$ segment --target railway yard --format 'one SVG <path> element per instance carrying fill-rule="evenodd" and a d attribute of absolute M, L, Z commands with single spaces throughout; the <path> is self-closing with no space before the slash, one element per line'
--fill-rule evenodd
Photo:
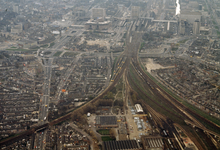
<path fill-rule="evenodd" d="M 31 124 L 24 129 L 19 127 L 20 132 L 0 141 L 0 149 L 16 149 L 45 150 L 49 149 L 60 150 L 91 150 L 117 150 L 121 149 L 152 150 L 216 150 L 220 149 L 220 138 L 219 107 L 214 107 L 218 93 L 219 86 L 215 84 L 213 80 L 217 80 L 218 74 L 214 72 L 214 77 L 210 79 L 208 78 L 211 71 L 207 73 L 207 66 L 204 67 L 204 62 L 198 67 L 193 66 L 194 63 L 201 63 L 194 60 L 184 60 L 180 58 L 171 50 L 167 50 L 168 44 L 164 44 L 167 48 L 162 47 L 157 53 L 163 53 L 163 57 L 153 58 L 159 55 L 150 54 L 145 58 L 143 49 L 152 44 L 146 41 L 146 36 L 155 26 L 162 27 L 158 20 L 152 21 L 151 17 L 143 17 L 132 21 L 122 20 L 117 27 L 117 32 L 122 27 L 122 31 L 114 37 L 114 32 L 104 36 L 117 38 L 113 40 L 119 40 L 124 35 L 123 39 L 120 43 L 120 53 L 116 50 L 118 54 L 114 54 L 106 47 L 100 47 L 98 40 L 90 34 L 90 43 L 86 46 L 86 42 L 82 36 L 78 39 L 72 38 L 71 41 L 75 42 L 81 38 L 85 45 L 83 52 L 77 51 L 71 59 L 61 56 L 57 58 L 48 58 L 47 68 L 45 72 L 44 89 L 43 94 L 47 103 L 42 103 L 42 99 L 39 100 L 43 110 L 45 109 L 40 117 L 40 124 Z M 38 99 L 37 95 L 31 94 L 27 94 L 17 100 L 17 95 L 3 94 L 0 97 L 5 100 L 1 103 L 5 108 L 5 112 L 9 113 L 8 117 L 11 113 L 10 107 L 19 103 L 30 103 L 25 105 L 30 109 L 29 115 L 22 115 L 23 108 L 18 107 L 14 108 L 20 116 L 20 119 L 29 119 L 31 115 L 37 118 L 36 114 L 31 114 L 31 111 L 36 111 L 38 106 Z M 17 126 L 10 117 L 5 119 L 11 128 Z M 197 38 L 195 41 L 189 39 L 185 40 L 191 44 L 190 51 L 193 44 L 203 41 Z M 161 45 L 160 40 L 165 38 L 166 34 L 160 34 L 161 37 L 157 37 L 155 41 Z M 95 48 L 90 51 L 87 49 L 92 42 L 96 44 Z M 96 46 L 104 53 L 97 54 Z M 153 49 L 159 49 L 160 46 L 153 45 Z M 188 54 L 194 56 L 194 52 L 185 52 Z M 73 46 L 76 43 L 70 43 L 65 45 Z M 25 97 L 32 95 L 34 100 Z M 6 102 L 12 97 L 14 101 Z M 119 10 L 116 14 L 122 17 Z M 211 96 L 213 91 L 215 92 L 215 97 Z M 155 63 L 155 68 L 149 66 Z M 1 129 L 7 123 L 0 125 Z M 98 37 L 99 32 L 93 34 Z M 204 84 L 197 84 L 202 80 Z M 80 48 L 81 44 L 73 49 Z M 209 103 L 204 101 L 209 98 Z M 172 30 L 175 30 L 173 23 Z M 93 37 L 97 42 L 92 41 Z M 106 41 L 107 46 L 111 45 Z M 149 60 L 151 64 L 146 64 Z M 56 117 L 51 115 L 56 113 Z M 186 79 L 185 83 L 182 78 Z M 186 71 L 190 69 L 190 73 Z M 127 30 L 126 34 L 123 32 Z M 207 87 L 211 89 L 206 90 Z"/>
<path fill-rule="evenodd" d="M 218 126 L 196 113 L 191 109 L 182 104 L 179 100 L 174 97 L 156 82 L 152 76 L 145 71 L 137 57 L 138 50 L 140 43 L 141 32 L 133 31 L 131 26 L 126 38 L 126 47 L 124 52 L 120 55 L 115 64 L 110 85 L 98 96 L 72 112 L 48 123 L 34 128 L 10 139 L 4 141 L 0 144 L 8 144 L 15 140 L 18 140 L 25 136 L 29 136 L 37 132 L 45 132 L 50 133 L 46 130 L 57 124 L 69 119 L 78 109 L 82 110 L 90 105 L 100 106 L 96 103 L 116 87 L 117 88 L 118 84 L 122 82 L 121 95 L 122 93 L 123 107 L 116 113 L 109 111 L 108 113 L 104 113 L 105 116 L 111 115 L 115 115 L 117 120 L 116 130 L 120 133 L 115 135 L 117 140 L 135 140 L 144 144 L 148 143 L 149 140 L 155 141 L 159 140 L 165 149 L 184 149 L 185 147 L 202 150 L 207 146 L 214 149 L 219 147 L 218 139 L 219 135 L 218 131 L 220 131 Z M 96 115 L 99 116 L 96 111 L 88 120 L 88 126 L 89 130 L 100 130 L 97 126 L 102 127 L 106 126 L 93 121 Z M 192 123 L 195 128 L 185 124 L 187 121 Z M 141 105 L 137 108 L 137 103 Z M 109 106 L 109 110 L 114 109 Z M 201 135 L 204 139 L 200 139 Z M 107 110 L 105 109 L 101 108 L 101 110 Z M 107 126 L 108 129 L 111 125 Z"/>

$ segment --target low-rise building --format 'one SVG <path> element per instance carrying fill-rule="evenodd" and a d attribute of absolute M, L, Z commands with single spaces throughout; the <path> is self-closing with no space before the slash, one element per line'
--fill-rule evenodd
<path fill-rule="evenodd" d="M 141 150 L 141 148 L 139 144 L 138 144 L 136 140 L 125 140 L 121 141 L 107 141 L 103 142 L 103 149 L 106 150 Z"/>
<path fill-rule="evenodd" d="M 85 29 L 88 30 L 107 30 L 110 26 L 111 28 L 111 21 L 104 21 L 100 22 L 96 21 L 88 21 L 85 25 Z"/>
<path fill-rule="evenodd" d="M 18 24 L 20 25 L 15 25 L 11 27 L 11 33 L 17 34 L 22 32 L 23 31 L 23 27 L 22 24 Z"/>
<path fill-rule="evenodd" d="M 143 145 L 143 150 L 163 150 L 164 148 L 164 144 L 162 138 L 163 137 L 155 137 L 143 136 L 141 137 Z"/>
<path fill-rule="evenodd" d="M 114 128 L 118 127 L 117 120 L 116 116 L 96 116 L 96 126 L 100 128 Z"/>
<path fill-rule="evenodd" d="M 22 39 L 22 40 L 18 42 L 19 46 L 21 46 L 23 48 L 29 48 L 35 46 L 37 46 L 37 41 L 30 40 Z"/>

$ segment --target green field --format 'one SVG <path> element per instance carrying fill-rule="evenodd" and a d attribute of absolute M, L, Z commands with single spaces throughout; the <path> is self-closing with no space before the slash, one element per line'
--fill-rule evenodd
<path fill-rule="evenodd" d="M 51 42 L 49 48 L 53 47 L 55 44 L 53 41 L 52 44 Z"/>
<path fill-rule="evenodd" d="M 112 138 L 109 136 L 102 136 L 101 139 L 102 137 L 102 141 L 114 141 L 115 139 L 116 138 Z"/>
<path fill-rule="evenodd" d="M 101 130 L 97 130 L 98 133 L 102 135 L 109 135 L 109 130 L 107 129 L 103 129 Z"/>
<path fill-rule="evenodd" d="M 79 53 L 69 52 L 65 52 L 63 55 L 63 56 L 74 57 Z"/>
<path fill-rule="evenodd" d="M 41 45 L 40 47 L 44 48 L 48 47 L 48 44 L 44 44 L 46 45 Z"/>
<path fill-rule="evenodd" d="M 122 90 L 123 86 L 123 82 L 122 79 L 120 79 L 116 86 L 117 91 L 118 91 Z"/>
<path fill-rule="evenodd" d="M 177 43 L 183 44 L 189 39 L 185 39 L 180 41 Z"/>
<path fill-rule="evenodd" d="M 62 51 L 58 51 L 52 56 L 57 56 L 55 57 L 61 56 L 59 55 L 63 52 Z"/>

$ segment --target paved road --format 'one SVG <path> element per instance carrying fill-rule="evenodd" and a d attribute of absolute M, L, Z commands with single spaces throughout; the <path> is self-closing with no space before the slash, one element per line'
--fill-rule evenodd
<path fill-rule="evenodd" d="M 58 89 L 55 100 L 57 103 L 59 101 L 61 93 L 62 93 L 62 90 L 68 79 L 73 71 L 77 65 L 77 63 L 82 54 L 82 53 L 78 55 L 77 55 L 75 59 L 72 59 L 74 60 L 70 63 L 73 64 L 74 64 L 74 66 L 69 68 L 66 73 L 63 79 L 64 80 L 61 80 L 57 88 Z"/>
<path fill-rule="evenodd" d="M 51 79 L 52 67 L 53 58 L 49 58 L 47 62 L 46 59 L 43 59 L 45 67 L 44 65 L 44 80 L 43 91 L 43 95 L 41 99 L 40 105 L 39 116 L 39 124 L 43 124 L 46 123 L 47 119 L 48 108 L 49 106 L 50 90 L 50 83 Z"/>
<path fill-rule="evenodd" d="M 53 58 L 48 58 L 50 59 L 43 59 L 44 63 L 44 77 L 43 94 L 40 101 L 39 114 L 39 125 L 45 124 L 47 121 L 48 110 L 50 99 L 50 85 L 52 69 Z M 43 141 L 45 140 L 45 136 L 46 136 L 44 132 L 41 133 L 43 134 L 39 133 L 36 135 L 37 143 L 36 141 L 35 146 L 39 149 L 43 150 L 45 146 L 45 143 Z"/>

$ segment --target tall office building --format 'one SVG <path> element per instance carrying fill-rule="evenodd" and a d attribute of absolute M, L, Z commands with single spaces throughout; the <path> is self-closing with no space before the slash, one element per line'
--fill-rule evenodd
<path fill-rule="evenodd" d="M 184 35 L 185 33 L 185 21 L 183 20 L 181 20 L 179 24 L 179 33 L 180 35 Z"/>
<path fill-rule="evenodd" d="M 131 10 L 132 8 L 131 13 L 132 20 L 133 19 L 137 19 L 139 16 L 140 11 L 140 7 L 136 6 L 132 6 Z"/>
<path fill-rule="evenodd" d="M 195 20 L 195 22 L 193 24 L 193 34 L 200 34 L 200 24 L 199 20 Z"/>
<path fill-rule="evenodd" d="M 19 9 L 18 5 L 14 5 L 13 8 L 13 12 L 18 13 L 19 13 Z"/>
<path fill-rule="evenodd" d="M 98 20 L 99 19 L 100 19 L 104 20 L 105 16 L 105 9 L 103 8 L 93 8 L 92 11 L 92 19 Z"/>
<path fill-rule="evenodd" d="M 202 4 L 199 4 L 199 10 L 202 10 Z"/>

